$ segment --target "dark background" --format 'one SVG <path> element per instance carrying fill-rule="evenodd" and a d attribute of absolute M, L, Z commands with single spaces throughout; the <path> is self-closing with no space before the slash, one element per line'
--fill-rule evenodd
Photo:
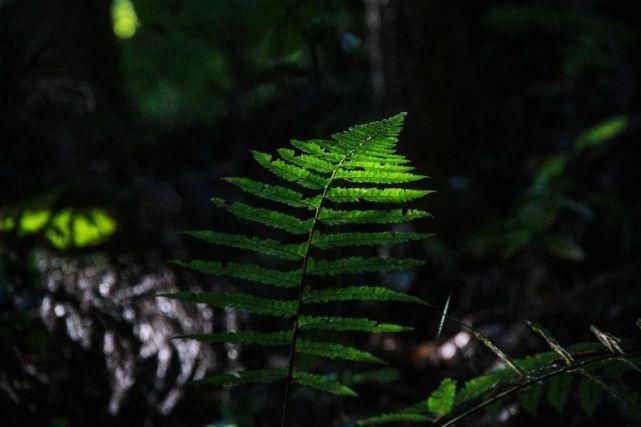
<path fill-rule="evenodd" d="M 0 414 L 6 426 L 139 426 L 270 425 L 269 416 L 278 412 L 281 388 L 262 386 L 223 390 L 184 386 L 192 377 L 244 366 L 255 367 L 277 356 L 263 349 L 200 345 L 169 340 L 179 332 L 246 327 L 260 321 L 232 311 L 204 310 L 155 299 L 154 293 L 177 288 L 227 286 L 224 282 L 174 269 L 167 261 L 205 253 L 213 259 L 219 250 L 181 236 L 180 230 L 205 228 L 242 232 L 245 225 L 216 211 L 209 203 L 211 195 L 241 197 L 218 178 L 259 173 L 248 150 L 273 151 L 291 139 L 320 138 L 353 124 L 409 112 L 398 150 L 410 157 L 437 192 L 424 202 L 435 218 L 412 225 L 437 236 L 406 251 L 429 262 L 423 270 L 395 279 L 410 293 L 441 306 L 452 291 L 451 313 L 477 326 L 515 358 L 546 348 L 520 321 L 527 318 L 543 324 L 567 344 L 590 339 L 589 324 L 638 342 L 634 321 L 641 313 L 638 279 L 641 267 L 640 226 L 641 19 L 632 2 L 596 0 L 495 1 L 431 0 L 132 0 L 3 0 L 0 7 Z M 295 425 L 346 425 L 357 416 L 392 410 L 425 398 L 446 375 L 462 379 L 490 368 L 495 358 L 472 340 L 450 358 L 443 349 L 461 330 L 450 324 L 436 341 L 437 316 L 425 309 L 390 306 L 383 315 L 417 328 L 403 336 L 362 339 L 363 344 L 399 370 L 395 382 L 359 385 L 362 398 L 355 402 L 302 393 L 294 410 Z M 589 420 L 573 397 L 564 415 L 543 404 L 538 421 L 519 410 L 509 412 L 504 425 L 612 425 L 634 425 L 617 405 L 605 402 Z M 469 425 L 500 423 L 484 415 L 470 420 Z"/>

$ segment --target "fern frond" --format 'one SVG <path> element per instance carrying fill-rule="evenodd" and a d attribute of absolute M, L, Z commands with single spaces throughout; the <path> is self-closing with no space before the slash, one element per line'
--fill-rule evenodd
<path fill-rule="evenodd" d="M 297 349 L 300 353 L 327 358 L 332 359 L 341 359 L 353 361 L 368 362 L 385 364 L 385 362 L 371 354 L 367 352 L 356 349 L 356 348 L 340 344 L 324 342 L 312 341 L 301 339 L 297 341 Z"/>
<path fill-rule="evenodd" d="M 431 216 L 428 212 L 421 210 L 409 209 L 405 210 L 401 209 L 389 210 L 336 210 L 328 208 L 323 208 L 320 212 L 318 220 L 327 225 L 333 226 L 351 224 L 364 224 L 368 223 L 375 224 L 390 224 L 410 221 Z"/>
<path fill-rule="evenodd" d="M 382 287 L 359 286 L 355 287 L 335 288 L 330 288 L 319 290 L 306 290 L 304 294 L 303 302 L 307 304 L 313 304 L 326 303 L 338 301 L 386 301 L 411 302 L 421 304 L 426 304 L 424 301 L 416 297 Z"/>
<path fill-rule="evenodd" d="M 284 288 L 296 288 L 302 274 L 301 270 L 285 271 L 265 268 L 254 264 L 242 263 L 224 263 L 212 261 L 198 260 L 193 260 L 189 262 L 176 261 L 175 264 L 187 268 L 204 273 L 216 276 L 226 276 Z"/>
<path fill-rule="evenodd" d="M 323 189 L 330 181 L 326 178 L 308 170 L 277 159 L 273 160 L 270 154 L 263 153 L 256 151 L 252 151 L 254 157 L 259 164 L 274 174 L 283 179 L 309 189 Z"/>
<path fill-rule="evenodd" d="M 395 188 L 355 188 L 335 187 L 328 190 L 326 196 L 328 200 L 337 203 L 353 203 L 363 201 L 379 203 L 387 203 L 391 204 L 402 203 L 406 203 L 423 197 L 433 192 L 429 190 L 422 190 Z"/>
<path fill-rule="evenodd" d="M 410 269 L 422 266 L 424 262 L 420 260 L 413 259 L 391 258 L 372 258 L 351 257 L 328 261 L 324 260 L 316 261 L 311 258 L 307 273 L 314 276 L 334 276 L 342 274 L 350 274 L 372 272 L 383 272 Z"/>
<path fill-rule="evenodd" d="M 214 198 L 213 203 L 236 217 L 307 238 L 301 244 L 243 235 L 209 231 L 196 231 L 188 234 L 217 245 L 258 253 L 300 263 L 299 269 L 286 271 L 263 267 L 255 264 L 196 260 L 177 264 L 202 272 L 297 290 L 297 300 L 275 300 L 239 293 L 227 294 L 180 292 L 163 295 L 179 300 L 247 311 L 251 313 L 292 318 L 292 329 L 264 332 L 244 331 L 186 335 L 181 337 L 211 343 L 225 342 L 271 346 L 289 345 L 289 359 L 286 369 L 249 371 L 210 377 L 202 381 L 211 384 L 241 384 L 249 382 L 268 382 L 285 378 L 285 392 L 282 426 L 286 425 L 286 417 L 290 386 L 296 384 L 335 394 L 355 396 L 354 390 L 332 379 L 296 369 L 296 358 L 298 354 L 363 362 L 383 363 L 379 358 L 367 352 L 343 344 L 300 339 L 299 331 L 320 331 L 384 333 L 400 332 L 412 329 L 405 326 L 362 318 L 303 314 L 310 304 L 321 304 L 338 301 L 389 301 L 425 303 L 419 299 L 384 287 L 371 286 L 313 289 L 308 281 L 310 276 L 318 277 L 403 270 L 420 266 L 423 262 L 415 259 L 354 257 L 329 260 L 315 259 L 316 252 L 351 246 L 373 246 L 402 243 L 427 238 L 428 234 L 408 232 L 347 232 L 322 234 L 317 230 L 321 225 L 336 226 L 355 224 L 389 224 L 405 222 L 429 216 L 426 211 L 409 209 L 377 210 L 335 210 L 324 207 L 330 202 L 341 203 L 371 202 L 397 204 L 409 202 L 427 195 L 431 191 L 402 188 L 403 184 L 426 178 L 416 173 L 406 157 L 395 151 L 405 115 L 399 114 L 388 119 L 356 126 L 332 135 L 332 140 L 291 141 L 292 148 L 277 149 L 278 156 L 254 151 L 253 155 L 258 164 L 280 179 L 304 188 L 302 192 L 280 185 L 274 185 L 243 178 L 226 178 L 229 182 L 250 195 L 293 208 L 301 208 L 307 218 L 283 212 L 279 208 L 269 209 Z"/>
<path fill-rule="evenodd" d="M 184 233 L 186 234 L 213 244 L 257 252 L 262 254 L 274 256 L 286 260 L 292 260 L 294 261 L 302 259 L 305 250 L 304 244 L 284 244 L 278 241 L 270 239 L 262 239 L 255 237 L 225 233 L 215 232 L 207 230 L 201 231 L 191 231 Z"/>
<path fill-rule="evenodd" d="M 281 213 L 277 211 L 262 208 L 258 208 L 239 202 L 234 202 L 230 204 L 219 198 L 213 198 L 212 201 L 216 206 L 224 209 L 233 215 L 243 219 L 256 222 L 294 234 L 308 234 L 312 227 L 313 219 L 301 220 L 293 216 Z"/>
<path fill-rule="evenodd" d="M 245 192 L 257 197 L 287 205 L 292 207 L 313 209 L 317 207 L 321 197 L 306 199 L 303 194 L 282 186 L 268 184 L 245 178 L 231 177 L 233 178 L 225 178 L 226 181 L 236 186 Z"/>
<path fill-rule="evenodd" d="M 379 246 L 389 244 L 396 244 L 408 242 L 414 240 L 425 240 L 432 234 L 411 232 L 353 232 L 330 234 L 323 234 L 319 231 L 315 231 L 312 240 L 312 246 L 321 250 L 333 249 L 338 247 L 357 246 Z"/>
<path fill-rule="evenodd" d="M 185 291 L 172 293 L 158 294 L 159 297 L 165 297 L 182 301 L 196 303 L 201 303 L 221 308 L 232 308 L 242 310 L 250 313 L 280 317 L 291 317 L 295 315 L 297 306 L 295 301 L 269 299 L 261 298 L 242 293 L 222 293 L 204 292 L 198 293 Z"/>
<path fill-rule="evenodd" d="M 286 331 L 268 332 L 255 332 L 251 331 L 235 332 L 207 333 L 188 334 L 177 336 L 178 339 L 186 339 L 209 343 L 230 343 L 253 344 L 264 346 L 281 346 L 291 344 L 293 334 L 291 330 Z"/>
<path fill-rule="evenodd" d="M 413 330 L 413 328 L 400 325 L 385 323 L 363 318 L 327 317 L 323 316 L 319 317 L 311 316 L 301 316 L 299 320 L 299 327 L 303 329 L 312 329 L 342 331 L 355 331 L 375 333 L 395 333 Z"/>

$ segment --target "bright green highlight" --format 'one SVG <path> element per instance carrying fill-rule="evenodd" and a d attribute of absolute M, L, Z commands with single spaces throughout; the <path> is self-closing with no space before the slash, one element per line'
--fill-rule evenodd
<path fill-rule="evenodd" d="M 113 29 L 116 36 L 121 39 L 128 39 L 134 36 L 139 25 L 139 21 L 136 12 L 132 3 L 130 0 L 114 0 L 112 4 L 112 13 Z"/>

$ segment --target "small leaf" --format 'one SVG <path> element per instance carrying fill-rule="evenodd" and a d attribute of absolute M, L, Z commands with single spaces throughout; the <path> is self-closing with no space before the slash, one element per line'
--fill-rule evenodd
<path fill-rule="evenodd" d="M 423 301 L 416 297 L 382 287 L 376 287 L 361 286 L 357 287 L 332 288 L 317 290 L 305 290 L 303 302 L 307 304 L 320 303 L 325 303 L 337 301 L 348 301 L 352 300 L 367 301 L 387 301 L 410 302 L 422 304 L 427 304 Z"/>
<path fill-rule="evenodd" d="M 410 409 L 408 410 L 385 414 L 356 421 L 356 426 L 368 426 L 386 424 L 405 422 L 418 423 L 426 423 L 431 421 L 432 419 L 414 409 Z"/>
<path fill-rule="evenodd" d="M 412 259 L 390 258 L 373 258 L 349 257 L 330 261 L 322 260 L 314 262 L 311 258 L 308 269 L 309 274 L 315 276 L 334 276 L 342 274 L 351 274 L 371 272 L 382 272 L 402 270 L 414 268 L 422 266 L 424 262 L 420 260 Z"/>
<path fill-rule="evenodd" d="M 316 375 L 302 371 L 295 371 L 293 374 L 293 381 L 297 384 L 333 394 L 355 397 L 359 395 L 348 387 L 334 380 L 327 377 Z"/>
<path fill-rule="evenodd" d="M 342 359 L 346 360 L 368 362 L 385 364 L 385 362 L 369 353 L 352 347 L 334 343 L 323 342 L 304 340 L 301 339 L 297 341 L 297 346 L 296 350 L 301 353 L 316 356 L 334 359 Z"/>
<path fill-rule="evenodd" d="M 565 361 L 567 365 L 571 366 L 573 364 L 574 360 L 571 354 L 567 350 L 562 347 L 556 338 L 553 337 L 549 331 L 537 323 L 526 320 L 525 323 L 536 333 L 541 336 L 556 353 Z"/>
<path fill-rule="evenodd" d="M 438 416 L 443 416 L 449 413 L 452 409 L 454 405 L 456 392 L 456 381 L 450 378 L 446 378 L 441 382 L 439 386 L 430 396 L 427 401 L 427 406 L 428 410 Z"/>
<path fill-rule="evenodd" d="M 481 342 L 496 355 L 510 368 L 521 377 L 525 377 L 528 375 L 520 368 L 500 349 L 488 338 L 475 329 L 471 329 L 471 331 L 477 339 Z"/>
<path fill-rule="evenodd" d="M 322 189 L 329 183 L 329 179 L 314 173 L 306 169 L 285 162 L 281 160 L 272 160 L 272 156 L 269 154 L 263 153 L 256 151 L 252 151 L 254 157 L 259 164 L 276 175 L 288 181 L 310 189 Z"/>
<path fill-rule="evenodd" d="M 412 330 L 414 328 L 393 324 L 385 323 L 363 318 L 327 317 L 300 316 L 299 323 L 300 328 L 305 329 L 336 330 L 334 331 L 357 331 L 373 333 L 394 333 Z"/>
<path fill-rule="evenodd" d="M 294 207 L 311 209 L 317 207 L 321 198 L 313 199 L 307 199 L 300 193 L 285 187 L 274 185 L 264 183 L 245 178 L 225 178 L 225 180 L 238 187 L 242 190 L 257 197 Z"/>
<path fill-rule="evenodd" d="M 562 413 L 564 407 L 567 402 L 571 388 L 573 376 L 568 374 L 554 376 L 549 382 L 549 387 L 547 395 L 548 402 L 554 407 L 556 408 L 559 413 Z"/>
<path fill-rule="evenodd" d="M 426 196 L 432 192 L 428 190 L 421 190 L 394 188 L 386 188 L 382 189 L 376 188 L 354 188 L 332 187 L 327 191 L 326 196 L 328 200 L 337 203 L 353 203 L 362 201 L 366 201 L 380 203 L 404 203 Z"/>
<path fill-rule="evenodd" d="M 442 311 L 436 338 L 437 340 L 440 338 L 444 325 L 447 315 L 452 294 L 451 290 L 445 303 L 445 305 L 443 311 Z"/>
<path fill-rule="evenodd" d="M 599 341 L 611 352 L 617 354 L 622 354 L 624 353 L 620 345 L 621 339 L 600 330 L 591 324 L 590 329 Z"/>
<path fill-rule="evenodd" d="M 579 400 L 582 407 L 588 417 L 592 416 L 601 399 L 602 390 L 600 386 L 589 378 L 583 375 L 579 383 Z"/>
<path fill-rule="evenodd" d="M 529 386 L 523 390 L 519 392 L 517 396 L 520 404 L 530 415 L 535 416 L 537 415 L 537 409 L 541 399 L 543 392 L 543 385 L 539 383 L 536 383 Z"/>
<path fill-rule="evenodd" d="M 294 234 L 308 234 L 312 226 L 313 221 L 311 218 L 304 221 L 290 215 L 283 214 L 277 211 L 261 208 L 256 208 L 243 203 L 237 202 L 229 204 L 222 199 L 214 198 L 211 200 L 215 205 L 224 209 L 233 215 L 247 220 L 256 222 Z"/>
<path fill-rule="evenodd" d="M 265 255 L 269 255 L 288 260 L 298 260 L 302 258 L 304 249 L 304 244 L 284 244 L 275 240 L 269 239 L 260 239 L 256 237 L 250 237 L 242 235 L 215 232 L 213 231 L 203 230 L 201 231 L 194 231 L 184 232 L 186 234 L 213 244 L 232 247 L 257 252 Z"/>
<path fill-rule="evenodd" d="M 292 301 L 268 299 L 255 297 L 244 293 L 224 293 L 204 292 L 198 293 L 185 291 L 172 293 L 158 294 L 157 297 L 165 297 L 187 302 L 202 303 L 221 308 L 234 308 L 252 313 L 280 317 L 291 317 L 296 313 L 297 301 Z"/>
<path fill-rule="evenodd" d="M 421 210 L 408 209 L 408 210 L 399 209 L 391 210 L 335 210 L 327 208 L 322 208 L 318 218 L 320 222 L 328 225 L 363 224 L 369 223 L 380 224 L 390 224 L 410 221 L 431 216 L 428 212 Z"/>
<path fill-rule="evenodd" d="M 388 244 L 404 243 L 413 240 L 422 240 L 431 236 L 430 234 L 409 232 L 354 232 L 330 234 L 325 234 L 315 231 L 313 236 L 312 245 L 321 250 L 332 249 L 337 247 L 358 246 L 378 246 Z"/>
<path fill-rule="evenodd" d="M 217 276 L 224 276 L 236 278 L 284 288 L 293 288 L 297 287 L 301 279 L 301 270 L 285 271 L 265 268 L 254 264 L 242 263 L 223 263 L 214 261 L 196 260 L 188 262 L 175 261 L 174 264 L 200 272 Z"/>

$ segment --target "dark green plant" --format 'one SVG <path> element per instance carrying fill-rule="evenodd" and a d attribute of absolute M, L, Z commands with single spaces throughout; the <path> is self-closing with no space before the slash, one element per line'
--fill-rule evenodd
<path fill-rule="evenodd" d="M 545 340 L 553 351 L 535 354 L 521 360 L 512 360 L 492 345 L 488 346 L 504 361 L 505 367 L 468 380 L 457 391 L 457 382 L 450 378 L 444 379 L 439 386 L 426 400 L 398 411 L 360 420 L 356 424 L 362 426 L 408 422 L 423 423 L 442 427 L 454 425 L 464 419 L 483 410 L 492 410 L 509 398 L 516 397 L 520 405 L 530 414 L 536 415 L 538 407 L 545 395 L 549 404 L 562 413 L 568 400 L 573 385 L 577 384 L 580 405 L 588 416 L 592 415 L 604 393 L 625 405 L 635 417 L 641 420 L 641 390 L 633 390 L 624 382 L 625 375 L 634 371 L 641 372 L 641 347 L 622 349 L 621 340 L 592 326 L 591 330 L 599 342 L 578 343 L 565 349 L 551 333 L 538 324 L 526 321 L 527 325 Z M 463 323 L 478 337 L 482 336 L 476 331 Z M 641 319 L 636 324 L 641 328 Z"/>
<path fill-rule="evenodd" d="M 424 233 L 357 230 L 347 232 L 344 227 L 353 225 L 401 223 L 428 216 L 427 212 L 414 209 L 360 209 L 363 202 L 402 205 L 430 194 L 429 190 L 405 188 L 401 185 L 425 178 L 414 173 L 407 159 L 395 151 L 405 114 L 400 114 L 385 120 L 357 126 L 333 135 L 331 140 L 291 141 L 292 148 L 279 149 L 277 159 L 268 154 L 254 151 L 254 157 L 259 164 L 282 180 L 300 187 L 302 191 L 244 178 L 225 179 L 250 195 L 275 203 L 275 209 L 256 207 L 243 203 L 212 199 L 215 205 L 237 217 L 287 232 L 299 239 L 287 243 L 271 239 L 209 231 L 194 231 L 191 235 L 215 244 L 259 253 L 294 263 L 296 267 L 281 270 L 267 268 L 257 264 L 196 260 L 177 264 L 205 273 L 258 283 L 270 297 L 258 297 L 251 293 L 180 292 L 163 295 L 178 300 L 242 310 L 255 314 L 291 319 L 287 325 L 276 331 L 245 331 L 187 335 L 182 338 L 214 343 L 237 343 L 284 347 L 289 350 L 288 363 L 280 368 L 228 373 L 207 377 L 199 383 L 218 385 L 271 382 L 283 380 L 285 384 L 281 424 L 286 425 L 291 386 L 295 384 L 339 395 L 356 396 L 355 391 L 334 379 L 296 367 L 299 355 L 373 363 L 382 363 L 379 357 L 342 343 L 326 341 L 317 337 L 332 332 L 396 333 L 412 328 L 363 318 L 323 315 L 313 306 L 339 301 L 390 301 L 423 303 L 419 299 L 380 285 L 362 287 L 363 278 L 351 279 L 346 286 L 337 286 L 335 276 L 404 270 L 422 265 L 420 259 L 336 256 L 339 248 L 363 246 L 375 247 L 423 239 L 429 236 Z M 344 209 L 336 209 L 335 205 L 346 204 Z"/>

